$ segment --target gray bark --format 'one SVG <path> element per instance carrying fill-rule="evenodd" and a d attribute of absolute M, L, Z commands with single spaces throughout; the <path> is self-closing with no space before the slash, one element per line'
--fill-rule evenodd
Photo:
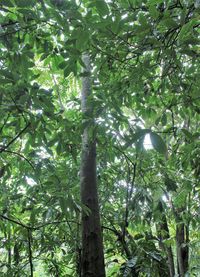
<path fill-rule="evenodd" d="M 82 248 L 81 271 L 81 277 L 104 277 L 105 275 L 104 258 L 103 249 L 102 232 L 100 222 L 99 208 L 97 187 L 96 168 L 96 140 L 94 132 L 94 119 L 92 113 L 92 103 L 91 99 L 92 95 L 91 74 L 91 68 L 90 59 L 88 54 L 83 54 L 83 61 L 85 65 L 83 72 L 84 75 L 82 79 L 82 91 L 81 100 L 83 116 L 87 123 L 83 131 L 82 144 L 81 169 L 81 199 L 83 207 L 86 206 L 90 211 L 87 213 L 83 211 L 82 216 Z"/>

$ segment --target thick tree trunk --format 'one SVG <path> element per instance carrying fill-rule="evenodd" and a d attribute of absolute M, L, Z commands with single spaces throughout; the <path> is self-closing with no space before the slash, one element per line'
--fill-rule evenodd
<path fill-rule="evenodd" d="M 86 125 L 83 133 L 82 142 L 81 172 L 81 199 L 83 207 L 85 206 L 90 210 L 87 212 L 83 211 L 82 216 L 82 242 L 81 277 L 104 277 L 105 273 L 103 249 L 102 233 L 100 221 L 98 198 L 97 188 L 96 169 L 96 145 L 94 131 L 94 120 L 92 114 L 92 108 L 91 95 L 92 91 L 91 80 L 91 72 L 90 59 L 88 54 L 83 54 L 83 60 L 85 67 L 83 71 L 82 86 L 82 97 L 81 101 L 82 105 L 82 110 Z"/>

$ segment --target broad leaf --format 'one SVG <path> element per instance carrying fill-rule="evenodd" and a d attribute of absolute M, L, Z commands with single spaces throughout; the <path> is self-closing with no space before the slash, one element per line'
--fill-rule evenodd
<path fill-rule="evenodd" d="M 162 154 L 166 154 L 167 152 L 167 147 L 164 141 L 161 136 L 160 137 L 157 133 L 151 132 L 150 131 L 150 136 L 152 144 L 155 150 Z"/>

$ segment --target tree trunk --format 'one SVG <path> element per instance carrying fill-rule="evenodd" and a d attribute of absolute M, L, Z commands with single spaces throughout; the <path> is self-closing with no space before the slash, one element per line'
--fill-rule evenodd
<path fill-rule="evenodd" d="M 170 277 L 174 277 L 175 275 L 175 270 L 173 253 L 172 248 L 171 246 L 166 246 L 163 242 L 164 240 L 169 239 L 170 239 L 170 234 L 168 226 L 167 217 L 166 217 L 164 208 L 162 203 L 160 200 L 159 205 L 159 209 L 162 214 L 161 220 L 157 226 L 157 232 L 159 240 L 160 248 L 166 253 L 167 257 L 169 273 Z"/>
<path fill-rule="evenodd" d="M 189 251 L 186 239 L 185 228 L 185 224 L 183 223 L 179 223 L 178 221 L 176 229 L 176 239 L 177 255 L 178 267 L 178 271 L 180 275 L 180 277 L 184 277 L 188 270 L 188 263 L 189 255 Z"/>
<path fill-rule="evenodd" d="M 18 268 L 20 261 L 20 245 L 17 241 L 14 246 L 13 252 L 13 256 L 15 267 L 16 267 L 15 274 L 14 276 L 17 277 L 21 276 L 20 275 L 19 271 L 18 273 Z"/>
<path fill-rule="evenodd" d="M 11 228 L 9 225 L 8 236 L 8 274 L 10 272 L 12 264 L 12 260 L 11 245 Z"/>
<path fill-rule="evenodd" d="M 80 174 L 81 178 L 81 197 L 82 205 L 88 208 L 88 212 L 83 211 L 82 216 L 82 243 L 81 276 L 86 277 L 105 277 L 104 256 L 103 251 L 102 230 L 101 230 L 97 189 L 96 166 L 96 140 L 94 132 L 95 123 L 92 114 L 92 103 L 91 98 L 92 94 L 91 75 L 91 68 L 89 54 L 83 54 L 83 60 L 85 67 L 83 71 L 82 86 L 82 99 L 81 97 L 82 110 L 84 118 L 85 127 L 83 132 L 82 143 L 81 172 Z"/>
<path fill-rule="evenodd" d="M 178 272 L 180 277 L 184 277 L 187 272 L 188 272 L 189 266 L 189 246 L 188 248 L 189 240 L 189 221 L 187 222 L 183 222 L 183 220 L 182 215 L 186 212 L 190 213 L 190 193 L 188 196 L 188 204 L 186 200 L 185 204 L 181 208 L 177 208 L 175 211 L 176 227 L 176 238 L 177 258 L 177 266 Z M 188 119 L 184 121 L 184 128 L 189 131 L 190 122 L 190 118 L 188 116 Z M 185 144 L 187 144 L 189 139 L 185 138 L 185 139 Z"/>

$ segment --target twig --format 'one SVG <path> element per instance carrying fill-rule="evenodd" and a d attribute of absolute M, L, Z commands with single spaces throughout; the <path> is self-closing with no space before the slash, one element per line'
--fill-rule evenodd
<path fill-rule="evenodd" d="M 1 128 L 0 129 L 0 133 L 1 133 L 7 122 L 10 116 L 10 112 L 7 116 L 7 117 L 4 122 Z"/>
<path fill-rule="evenodd" d="M 26 131 L 27 128 L 31 125 L 29 121 L 29 123 L 14 137 L 7 145 L 0 148 L 0 153 L 4 152 L 8 147 L 12 144 L 20 137 L 22 133 Z"/>
<path fill-rule="evenodd" d="M 20 153 L 8 150 L 6 150 L 2 151 L 8 153 L 19 156 L 20 157 L 26 161 L 32 168 L 32 169 L 36 170 L 35 169 L 33 165 L 25 156 Z"/>
<path fill-rule="evenodd" d="M 70 223 L 79 224 L 75 221 L 68 221 L 70 220 L 60 221 L 48 222 L 34 227 L 32 226 L 27 225 L 18 221 L 14 219 L 8 218 L 7 216 L 0 214 L 0 216 L 1 218 L 16 224 L 28 230 L 28 229 L 34 231 L 39 230 L 41 228 L 45 227 L 49 225 L 55 225 L 63 223 Z"/>
<path fill-rule="evenodd" d="M 0 214 L 0 216 L 1 218 L 16 224 L 22 227 L 27 229 L 30 228 L 30 227 L 20 222 L 13 219 L 7 217 L 7 216 Z"/>

